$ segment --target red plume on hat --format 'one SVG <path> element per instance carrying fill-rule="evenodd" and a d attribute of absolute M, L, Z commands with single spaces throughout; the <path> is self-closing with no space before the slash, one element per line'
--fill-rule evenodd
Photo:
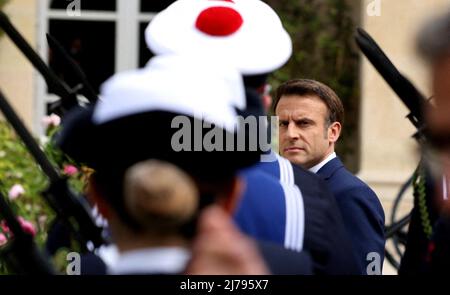
<path fill-rule="evenodd" d="M 198 30 L 212 36 L 228 36 L 234 33 L 239 30 L 243 23 L 243 19 L 241 15 L 234 9 L 229 7 L 219 7 L 211 7 L 206 9 L 200 13 L 196 21 L 195 25 Z"/>

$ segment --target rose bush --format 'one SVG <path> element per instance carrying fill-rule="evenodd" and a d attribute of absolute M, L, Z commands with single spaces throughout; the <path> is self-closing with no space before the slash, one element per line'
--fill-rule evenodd
<path fill-rule="evenodd" d="M 33 235 L 38 246 L 43 247 L 47 238 L 47 234 L 55 215 L 42 196 L 42 192 L 46 189 L 49 183 L 47 178 L 25 147 L 21 140 L 7 122 L 0 121 L 0 191 L 5 199 L 17 216 L 18 220 L 25 232 L 27 232 Z M 83 189 L 85 181 L 84 170 L 77 167 L 68 159 L 63 156 L 53 145 L 51 138 L 58 128 L 59 120 L 54 115 L 44 119 L 43 122 L 48 127 L 46 136 L 38 140 L 42 148 L 50 160 L 58 170 L 62 176 L 69 178 L 69 183 L 74 190 L 79 192 Z M 7 244 L 12 235 L 0 212 L 0 249 Z M 0 273 L 8 272 L 0 259 Z"/>

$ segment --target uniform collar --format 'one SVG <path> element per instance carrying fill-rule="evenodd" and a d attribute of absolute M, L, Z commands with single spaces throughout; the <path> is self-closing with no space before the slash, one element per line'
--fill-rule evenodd
<path fill-rule="evenodd" d="M 190 257 L 190 253 L 187 249 L 179 247 L 163 247 L 159 248 L 149 248 L 124 252 L 120 254 L 116 263 L 109 268 L 109 273 L 118 275 L 123 274 L 150 274 L 154 273 L 161 274 L 174 274 L 183 272 Z"/>

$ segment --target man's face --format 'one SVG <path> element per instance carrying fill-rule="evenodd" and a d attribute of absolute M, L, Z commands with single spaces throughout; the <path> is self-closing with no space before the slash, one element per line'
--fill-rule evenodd
<path fill-rule="evenodd" d="M 316 96 L 312 95 L 304 96 L 290 95 L 288 96 L 282 96 L 276 108 L 276 114 L 279 118 L 279 143 L 281 155 L 296 164 L 308 169 L 319 163 L 334 151 L 334 143 L 338 138 L 340 130 L 340 124 L 335 122 L 339 127 L 336 135 L 332 127 L 327 127 L 327 122 L 328 112 L 326 104 Z"/>

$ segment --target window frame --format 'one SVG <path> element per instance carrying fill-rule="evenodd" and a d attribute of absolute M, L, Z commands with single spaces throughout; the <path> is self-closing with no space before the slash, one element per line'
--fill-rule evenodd
<path fill-rule="evenodd" d="M 50 9 L 51 0 L 37 0 L 37 6 L 38 15 L 37 24 L 37 51 L 44 61 L 48 64 L 48 46 L 45 35 L 49 30 L 49 20 L 97 21 L 102 22 L 107 21 L 111 21 L 115 22 L 116 29 L 115 52 L 115 73 L 138 68 L 139 64 L 139 25 L 143 22 L 150 22 L 157 13 L 140 12 L 140 0 L 117 0 L 116 11 L 105 11 L 91 10 L 81 11 L 81 16 L 71 16 L 63 9 Z M 47 93 L 47 88 L 44 80 L 39 73 L 35 72 L 35 83 L 34 118 L 33 122 L 35 132 L 41 136 L 44 132 L 41 122 L 42 118 L 46 115 L 46 104 L 59 99 L 56 95 Z"/>

